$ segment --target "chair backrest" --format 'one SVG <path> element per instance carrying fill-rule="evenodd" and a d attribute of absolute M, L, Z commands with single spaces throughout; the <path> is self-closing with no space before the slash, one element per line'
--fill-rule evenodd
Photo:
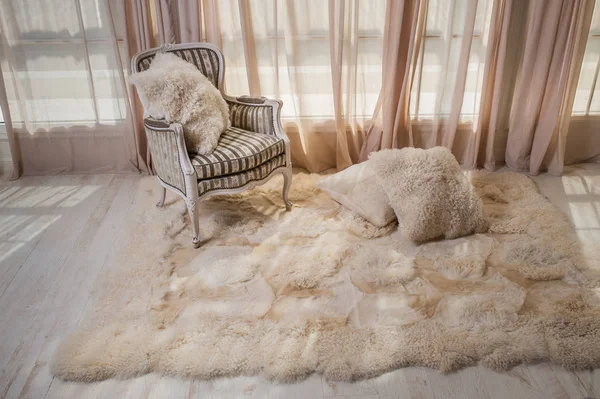
<path fill-rule="evenodd" d="M 137 54 L 132 59 L 131 66 L 132 72 L 139 72 L 148 69 L 152 60 L 157 52 L 170 52 L 191 63 L 197 67 L 209 80 L 216 87 L 222 91 L 223 80 L 225 67 L 223 55 L 219 48 L 209 43 L 188 43 L 186 44 L 166 44 L 162 46 L 143 51 Z"/>

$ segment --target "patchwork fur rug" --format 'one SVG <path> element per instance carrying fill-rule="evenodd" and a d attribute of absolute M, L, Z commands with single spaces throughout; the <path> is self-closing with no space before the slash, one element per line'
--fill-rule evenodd
<path fill-rule="evenodd" d="M 344 209 L 315 187 L 319 175 L 295 174 L 290 196 L 296 207 L 286 214 L 281 198 L 280 178 L 247 193 L 211 199 L 201 203 L 202 248 L 191 249 L 189 227 L 183 200 L 171 198 L 162 210 L 154 207 L 160 192 L 155 178 L 143 178 L 115 251 L 98 286 L 95 305 L 81 324 L 58 348 L 52 367 L 54 374 L 65 380 L 92 381 L 114 377 L 127 378 L 151 372 L 205 379 L 224 376 L 261 374 L 280 381 L 293 381 L 318 371 L 331 380 L 351 380 L 375 376 L 397 368 L 418 365 L 450 371 L 478 363 L 497 370 L 506 370 L 522 362 L 551 361 L 572 370 L 600 366 L 600 282 L 596 249 L 581 245 L 567 217 L 540 195 L 531 179 L 516 173 L 477 173 L 470 176 L 478 194 L 482 197 L 491 226 L 489 233 L 419 245 L 406 241 L 396 225 L 376 229 Z"/>

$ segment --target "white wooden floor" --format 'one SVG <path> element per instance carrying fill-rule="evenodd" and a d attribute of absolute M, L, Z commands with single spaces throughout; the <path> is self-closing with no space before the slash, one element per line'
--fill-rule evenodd
<path fill-rule="evenodd" d="M 129 208 L 139 175 L 71 175 L 50 177 L 30 177 L 0 184 L 0 397 L 55 398 L 231 398 L 241 397 L 270 398 L 590 398 L 600 398 L 600 370 L 573 373 L 548 364 L 517 367 L 509 373 L 500 374 L 477 366 L 448 376 L 425 368 L 409 368 L 392 372 L 375 379 L 356 383 L 328 383 L 316 375 L 298 384 L 282 385 L 255 378 L 224 379 L 207 382 L 174 379 L 151 375 L 127 381 L 111 380 L 94 384 L 65 383 L 52 377 L 48 370 L 48 362 L 61 336 L 76 327 L 87 305 L 95 281 L 112 249 L 115 237 Z M 535 177 L 542 192 L 571 217 L 582 238 L 600 240 L 600 184 L 594 187 L 586 176 L 600 176 L 600 165 L 582 165 L 574 173 L 562 178 L 545 175 Z"/>

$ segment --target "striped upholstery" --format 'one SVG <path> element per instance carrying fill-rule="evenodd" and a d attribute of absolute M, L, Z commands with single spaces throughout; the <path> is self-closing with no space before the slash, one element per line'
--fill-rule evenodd
<path fill-rule="evenodd" d="M 198 181 L 199 197 L 208 192 L 220 189 L 228 189 L 239 188 L 252 181 L 256 181 L 264 179 L 275 169 L 286 165 L 285 155 L 282 154 L 270 160 L 255 168 L 233 175 L 203 180 Z"/>
<path fill-rule="evenodd" d="M 182 169 L 180 164 L 179 153 L 177 143 L 177 137 L 175 131 L 161 130 L 153 130 L 150 123 L 145 123 L 145 129 L 148 143 L 152 156 L 152 164 L 156 173 L 162 181 L 176 188 L 185 194 L 186 192 L 185 181 Z"/>
<path fill-rule="evenodd" d="M 198 48 L 196 49 L 172 50 L 168 51 L 193 64 L 211 81 L 215 87 L 218 87 L 219 65 L 217 53 L 213 50 L 208 48 Z M 137 71 L 144 71 L 148 69 L 155 54 L 150 54 L 137 61 Z"/>
<path fill-rule="evenodd" d="M 249 131 L 273 135 L 275 134 L 273 111 L 272 107 L 268 105 L 246 105 L 228 101 L 230 112 L 230 118 L 232 126 Z"/>
<path fill-rule="evenodd" d="M 239 128 L 231 127 L 224 132 L 221 136 L 217 147 L 214 152 L 206 155 L 194 154 L 189 154 L 192 164 L 196 170 L 199 179 L 204 179 L 233 174 L 249 170 L 258 166 L 283 153 L 285 149 L 284 141 L 280 138 L 276 136 L 250 132 Z"/>

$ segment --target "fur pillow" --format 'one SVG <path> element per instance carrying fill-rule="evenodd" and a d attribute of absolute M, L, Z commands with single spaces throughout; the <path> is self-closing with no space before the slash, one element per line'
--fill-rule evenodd
<path fill-rule="evenodd" d="M 349 167 L 342 171 L 322 179 L 318 184 L 319 188 L 325 192 L 336 201 L 347 208 L 356 213 L 372 224 L 378 227 L 383 227 L 396 220 L 396 216 L 389 203 L 386 193 L 377 183 L 375 176 L 375 172 L 370 166 L 371 161 L 367 161 Z"/>
<path fill-rule="evenodd" d="M 428 150 L 409 148 L 379 151 L 370 155 L 372 166 L 376 172 L 377 181 L 387 193 L 390 203 L 402 225 L 403 229 L 410 239 L 417 242 L 423 242 L 439 238 L 451 239 L 470 234 L 485 232 L 488 225 L 484 217 L 482 201 L 475 193 L 472 185 L 464 175 L 458 163 L 450 151 L 443 147 L 436 147 Z"/>
<path fill-rule="evenodd" d="M 154 118 L 165 119 L 167 123 L 178 122 L 183 125 L 185 141 L 188 151 L 203 154 L 211 153 L 216 147 L 220 136 L 229 126 L 229 109 L 219 90 L 193 65 L 175 55 L 168 53 L 157 53 L 154 58 L 148 70 L 134 74 L 130 78 L 131 82 L 136 86 L 140 99 L 147 113 Z"/>

